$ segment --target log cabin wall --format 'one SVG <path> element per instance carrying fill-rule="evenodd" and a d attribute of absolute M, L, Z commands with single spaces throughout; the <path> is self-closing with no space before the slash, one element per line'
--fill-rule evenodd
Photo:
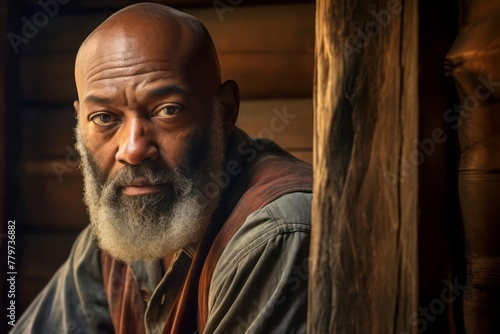
<path fill-rule="evenodd" d="M 117 0 L 101 2 L 96 0 L 78 1 L 57 0 L 58 8 L 45 9 L 35 0 L 10 1 L 10 4 L 20 12 L 14 19 L 13 32 L 22 37 L 25 18 L 32 22 L 34 18 L 40 25 L 25 42 L 18 43 L 15 63 L 19 84 L 15 87 L 19 94 L 19 109 L 14 112 L 21 127 L 12 142 L 18 142 L 20 174 L 18 179 L 19 199 L 14 212 L 19 222 L 20 254 L 18 276 L 18 315 L 26 307 L 66 258 L 73 241 L 81 229 L 89 223 L 82 200 L 82 181 L 78 168 L 78 159 L 73 148 L 73 128 L 76 124 L 72 106 L 77 94 L 73 78 L 73 64 L 78 47 L 84 39 L 100 22 L 117 9 L 138 1 Z M 157 1 L 183 10 L 199 18 L 211 33 L 220 56 L 223 79 L 234 79 L 240 84 L 242 102 L 238 124 L 253 136 L 273 137 L 278 143 L 303 160 L 312 161 L 312 91 L 314 48 L 314 1 L 217 1 L 192 0 L 188 1 Z M 271 124 L 271 120 L 287 112 L 289 119 L 282 119 L 284 126 Z M 41 11 L 50 15 L 44 24 Z"/>

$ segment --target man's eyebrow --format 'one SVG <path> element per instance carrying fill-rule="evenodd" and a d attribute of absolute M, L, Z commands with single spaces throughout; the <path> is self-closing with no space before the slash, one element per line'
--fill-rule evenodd
<path fill-rule="evenodd" d="M 92 95 L 88 95 L 84 100 L 84 103 L 89 103 L 106 104 L 110 104 L 112 101 L 112 99 L 108 98 L 101 97 Z"/>
<path fill-rule="evenodd" d="M 151 91 L 148 93 L 148 97 L 158 97 L 167 95 L 178 94 L 185 94 L 186 90 L 179 86 L 175 85 L 166 85 L 168 86 L 163 86 L 155 89 Z"/>
<path fill-rule="evenodd" d="M 186 90 L 179 86 L 175 85 L 168 85 L 157 88 L 153 90 L 148 93 L 148 97 L 158 97 L 175 94 L 185 94 Z M 84 99 L 84 103 L 108 104 L 112 103 L 112 99 L 93 95 L 89 95 Z"/>

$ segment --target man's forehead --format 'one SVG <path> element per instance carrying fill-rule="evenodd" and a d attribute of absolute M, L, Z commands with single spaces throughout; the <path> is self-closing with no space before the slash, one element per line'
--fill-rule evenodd
<path fill-rule="evenodd" d="M 124 78 L 146 73 L 154 75 L 155 72 L 161 72 L 162 78 L 168 72 L 179 78 L 185 79 L 188 75 L 192 80 L 214 84 L 220 84 L 220 72 L 217 58 L 210 37 L 201 23 L 193 17 L 168 8 L 154 4 L 152 12 L 149 4 L 130 7 L 141 9 L 137 10 L 127 9 L 111 16 L 98 27 L 83 43 L 77 55 L 75 66 L 75 77 L 80 98 L 87 85 L 93 81 L 111 79 L 115 77 Z"/>
<path fill-rule="evenodd" d="M 118 24 L 108 24 L 95 31 L 85 42 L 80 49 L 77 58 L 76 66 L 82 66 L 83 69 L 87 69 L 105 62 L 123 62 L 122 66 L 127 66 L 139 61 L 167 61 L 171 62 L 182 61 L 192 54 L 197 47 L 198 42 L 194 33 L 190 30 L 176 24 L 168 25 L 153 24 L 145 22 L 135 25 L 122 24 L 121 20 Z"/>

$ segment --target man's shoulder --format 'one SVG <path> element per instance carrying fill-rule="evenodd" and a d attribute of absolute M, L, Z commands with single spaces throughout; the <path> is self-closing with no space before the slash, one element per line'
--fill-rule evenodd
<path fill-rule="evenodd" d="M 277 234 L 298 231 L 310 231 L 312 193 L 308 192 L 292 192 L 283 195 L 272 201 L 262 208 L 249 215 L 238 234 L 254 234 L 258 235 L 265 231 L 273 234 Z"/>
<path fill-rule="evenodd" d="M 241 227 L 230 240 L 223 252 L 215 268 L 210 288 L 209 305 L 213 305 L 216 297 L 226 284 L 245 285 L 245 276 L 267 275 L 266 270 L 262 270 L 262 266 L 270 268 L 282 268 L 288 264 L 297 262 L 297 259 L 308 259 L 311 219 L 311 206 L 312 194 L 308 192 L 293 192 L 281 196 L 249 215 Z M 280 275 L 279 270 L 272 275 Z"/>
<path fill-rule="evenodd" d="M 248 257 L 259 257 L 266 248 L 281 248 L 283 252 L 290 251 L 294 248 L 301 248 L 303 243 L 308 243 L 311 223 L 311 206 L 312 194 L 308 192 L 292 192 L 279 197 L 262 208 L 257 210 L 249 215 L 241 227 L 234 235 L 229 242 L 224 250 L 216 268 L 216 272 L 226 272 L 239 265 L 239 262 Z"/>

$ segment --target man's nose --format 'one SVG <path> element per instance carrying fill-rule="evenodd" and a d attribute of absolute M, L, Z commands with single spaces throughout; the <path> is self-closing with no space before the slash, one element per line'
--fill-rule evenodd
<path fill-rule="evenodd" d="M 159 157 L 159 153 L 157 145 L 148 127 L 147 120 L 143 120 L 139 118 L 131 119 L 128 123 L 123 124 L 119 136 L 119 147 L 115 157 L 117 161 L 123 164 L 134 165 L 138 165 L 147 160 L 155 160 Z"/>

